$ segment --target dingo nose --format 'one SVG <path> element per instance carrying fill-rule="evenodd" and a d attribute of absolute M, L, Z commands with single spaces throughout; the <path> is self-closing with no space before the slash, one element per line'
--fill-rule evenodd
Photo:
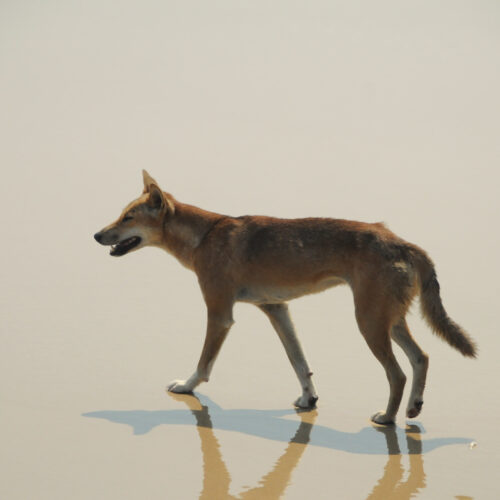
<path fill-rule="evenodd" d="M 95 234 L 94 237 L 97 242 L 101 243 L 102 239 L 102 234 L 99 232 Z"/>

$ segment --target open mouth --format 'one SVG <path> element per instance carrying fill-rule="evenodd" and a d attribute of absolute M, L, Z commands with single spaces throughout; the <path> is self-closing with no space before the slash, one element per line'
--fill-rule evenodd
<path fill-rule="evenodd" d="M 124 255 L 131 250 L 140 244 L 142 238 L 134 236 L 126 239 L 112 246 L 110 251 L 110 255 L 115 256 L 120 256 Z"/>

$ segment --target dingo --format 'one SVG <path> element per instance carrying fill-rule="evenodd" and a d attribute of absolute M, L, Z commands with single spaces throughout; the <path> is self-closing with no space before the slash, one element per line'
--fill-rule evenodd
<path fill-rule="evenodd" d="M 208 321 L 205 341 L 196 371 L 186 381 L 176 380 L 169 384 L 168 390 L 177 393 L 189 393 L 203 381 L 208 381 L 216 357 L 233 322 L 233 305 L 237 300 L 254 304 L 268 316 L 282 343 L 300 382 L 303 394 L 294 402 L 297 407 L 314 408 L 318 397 L 311 378 L 312 374 L 293 326 L 286 302 L 297 297 L 322 291 L 340 284 L 348 284 L 353 291 L 356 319 L 360 330 L 372 352 L 384 367 L 390 386 L 390 393 L 387 409 L 371 416 L 373 423 L 392 424 L 400 404 L 406 379 L 392 351 L 391 338 L 401 347 L 410 360 L 413 371 L 413 382 L 406 414 L 412 419 L 421 412 L 428 362 L 428 357 L 412 338 L 405 320 L 405 315 L 415 295 L 419 294 L 423 316 L 435 333 L 465 356 L 476 357 L 475 343 L 447 314 L 442 304 L 433 263 L 422 249 L 401 239 L 380 223 L 374 224 L 327 218 L 284 219 L 261 216 L 229 217 L 179 202 L 170 194 L 163 192 L 147 172 L 143 171 L 144 193 L 127 206 L 117 221 L 94 235 L 99 244 L 111 246 L 110 255 L 121 256 L 145 246 L 160 247 L 175 256 L 182 264 L 196 273 L 208 311 Z"/>

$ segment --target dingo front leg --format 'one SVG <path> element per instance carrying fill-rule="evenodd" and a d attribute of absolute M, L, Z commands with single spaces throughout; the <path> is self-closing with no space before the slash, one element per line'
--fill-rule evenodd
<path fill-rule="evenodd" d="M 315 407 L 318 397 L 313 383 L 311 379 L 312 375 L 296 333 L 286 304 L 279 303 L 277 304 L 268 304 L 260 305 L 259 308 L 268 316 L 282 343 L 289 359 L 302 387 L 302 395 L 293 404 L 300 408 L 310 408 Z"/>
<path fill-rule="evenodd" d="M 222 311 L 208 309 L 208 317 L 206 337 L 201 356 L 196 370 L 188 380 L 173 380 L 167 387 L 168 391 L 176 393 L 190 393 L 202 382 L 207 382 L 217 355 L 228 333 L 230 328 L 234 322 L 232 318 L 232 307 Z"/>

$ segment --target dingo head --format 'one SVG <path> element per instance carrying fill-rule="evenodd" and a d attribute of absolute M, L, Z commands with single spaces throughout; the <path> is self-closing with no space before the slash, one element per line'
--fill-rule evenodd
<path fill-rule="evenodd" d="M 153 246 L 161 244 L 163 238 L 165 217 L 173 215 L 175 211 L 174 203 L 171 197 L 162 191 L 155 180 L 143 169 L 144 190 L 142 195 L 127 206 L 117 220 L 94 235 L 95 240 L 103 245 L 111 246 L 110 256 L 121 256 L 145 246 Z"/>

